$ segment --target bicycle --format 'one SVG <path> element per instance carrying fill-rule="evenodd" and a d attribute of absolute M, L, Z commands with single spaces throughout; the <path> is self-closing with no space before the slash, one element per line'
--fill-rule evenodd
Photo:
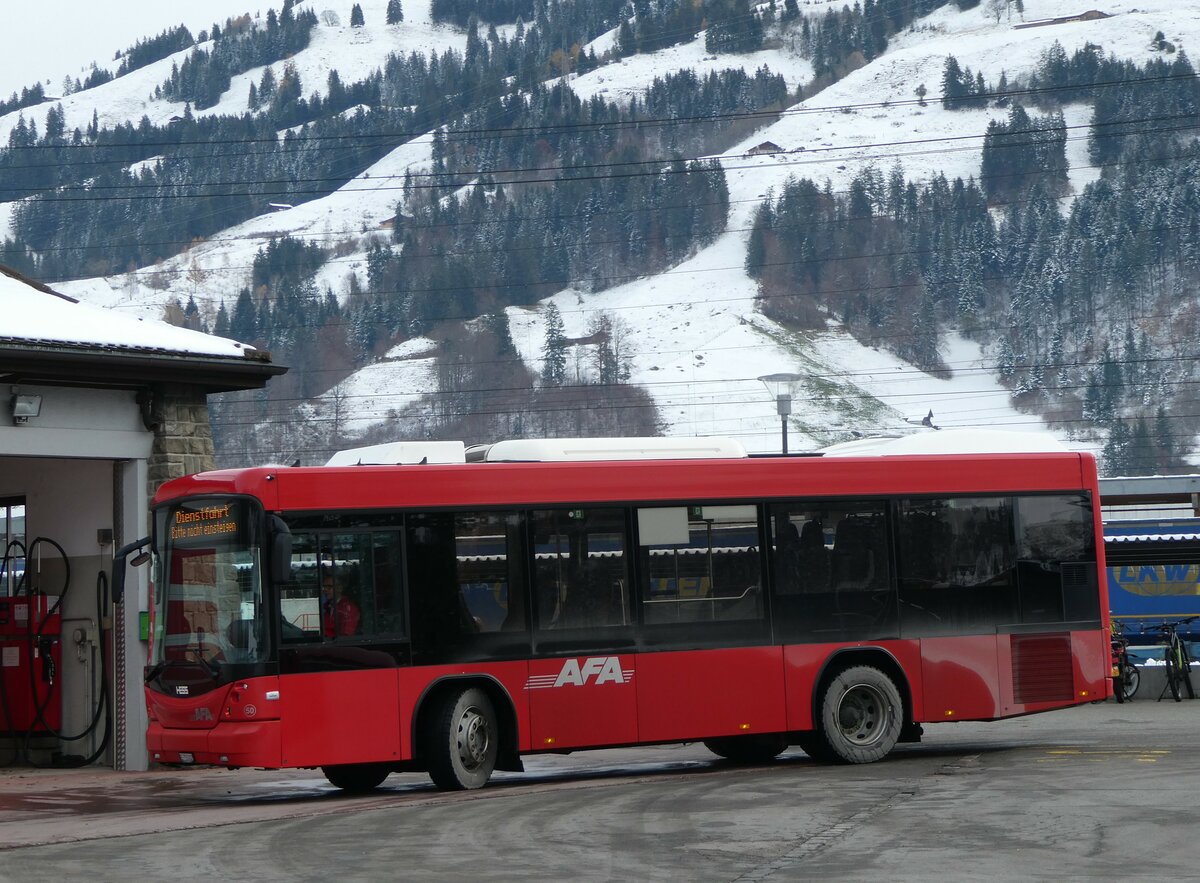
<path fill-rule="evenodd" d="M 1116 631 L 1115 627 L 1111 642 L 1112 652 L 1112 676 L 1115 698 L 1118 703 L 1122 703 L 1133 698 L 1140 685 L 1140 673 L 1137 667 L 1132 663 L 1128 654 L 1129 641 L 1125 636 Z"/>
<path fill-rule="evenodd" d="M 1166 683 L 1158 701 L 1169 691 L 1176 702 L 1182 701 L 1182 693 L 1186 690 L 1189 699 L 1195 699 L 1194 688 L 1190 678 L 1190 658 L 1186 645 L 1178 636 L 1178 628 L 1200 618 L 1200 616 L 1192 616 L 1173 623 L 1165 623 L 1157 628 L 1163 632 L 1166 646 L 1165 658 L 1166 666 Z"/>

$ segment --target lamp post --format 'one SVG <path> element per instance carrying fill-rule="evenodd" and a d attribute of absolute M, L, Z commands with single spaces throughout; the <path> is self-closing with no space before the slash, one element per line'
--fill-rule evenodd
<path fill-rule="evenodd" d="M 759 381 L 763 382 L 767 389 L 775 399 L 777 410 L 781 420 L 781 434 L 782 454 L 786 456 L 788 452 L 787 425 L 787 419 L 791 412 L 792 397 L 791 392 L 791 383 L 801 379 L 801 375 L 793 373 L 775 373 L 757 377 Z"/>

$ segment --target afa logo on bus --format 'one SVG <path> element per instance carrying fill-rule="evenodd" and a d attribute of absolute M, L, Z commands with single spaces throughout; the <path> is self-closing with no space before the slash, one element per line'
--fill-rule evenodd
<path fill-rule="evenodd" d="M 622 669 L 619 657 L 589 657 L 581 660 L 574 658 L 566 659 L 557 674 L 530 676 L 526 684 L 526 690 L 553 688 L 568 686 L 604 685 L 609 683 L 624 684 L 631 681 L 634 673 L 634 669 Z"/>

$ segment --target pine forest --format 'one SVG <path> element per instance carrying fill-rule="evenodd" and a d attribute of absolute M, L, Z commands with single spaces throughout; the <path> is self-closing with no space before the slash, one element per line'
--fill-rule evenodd
<path fill-rule="evenodd" d="M 264 348 L 291 370 L 264 390 L 212 399 L 219 462 L 230 466 L 295 457 L 318 463 L 334 448 L 392 440 L 690 433 L 656 391 L 668 381 L 636 280 L 658 279 L 654 293 L 681 317 L 690 291 L 672 276 L 735 242 L 733 264 L 752 296 L 741 324 L 766 329 L 782 351 L 797 353 L 831 333 L 939 380 L 955 375 L 950 339 L 973 346 L 1015 415 L 1098 451 L 1106 475 L 1190 472 L 1200 431 L 1200 155 L 1196 150 L 1200 84 L 1180 37 L 1160 30 L 1134 55 L 1092 40 L 1082 26 L 1040 15 L 1037 0 L 428 0 L 353 4 L 347 16 L 288 0 L 278 8 L 134 39 L 118 57 L 60 85 L 32 84 L 0 102 L 7 139 L 0 151 L 0 192 L 10 208 L 0 228 L 0 262 L 51 285 L 103 278 L 175 323 Z M 966 20 L 1032 41 L 1027 62 L 1003 67 L 981 52 L 927 54 L 887 100 L 847 88 L 888 59 L 916 58 L 923 42 Z M 239 234 L 260 219 L 386 180 L 388 216 L 340 227 Z M 839 388 L 826 372 L 810 401 L 830 397 L 824 417 L 794 426 L 809 447 L 878 430 L 881 411 Z M 366 76 L 303 63 L 322 32 L 388 34 L 397 46 Z M 364 424 L 358 378 L 401 361 L 420 362 L 425 380 Z M 79 101 L 142 76 L 141 104 L 173 110 L 120 119 L 100 105 L 81 118 Z M 240 276 L 207 267 L 196 249 L 240 236 L 246 257 Z M 879 119 L 858 159 L 819 164 L 854 122 Z M 942 121 L 947 134 L 927 143 L 886 117 L 898 112 Z M 418 26 L 454 38 L 438 48 L 404 40 Z M 972 134 L 973 160 L 939 169 L 929 154 L 957 155 Z M 636 69 L 649 71 L 635 88 L 620 86 Z M 420 162 L 395 160 L 420 144 Z"/>

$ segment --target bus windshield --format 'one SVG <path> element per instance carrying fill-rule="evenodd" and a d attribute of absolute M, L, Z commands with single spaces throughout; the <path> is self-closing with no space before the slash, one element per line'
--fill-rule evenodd
<path fill-rule="evenodd" d="M 182 663 L 201 668 L 216 681 L 225 681 L 221 670 L 230 663 L 255 663 L 265 661 L 269 652 L 260 553 L 261 511 L 256 503 L 243 499 L 202 498 L 176 503 L 158 510 L 156 592 L 153 663 L 160 670 Z"/>

